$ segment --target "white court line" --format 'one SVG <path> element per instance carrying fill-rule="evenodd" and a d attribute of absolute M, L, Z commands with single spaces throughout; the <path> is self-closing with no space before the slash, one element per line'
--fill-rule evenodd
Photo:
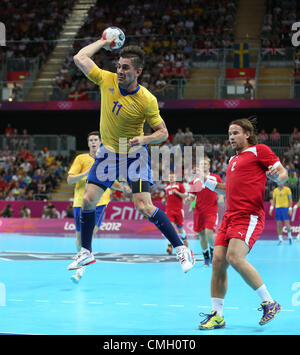
<path fill-rule="evenodd" d="M 142 304 L 142 306 L 157 306 L 157 304 Z"/>
<path fill-rule="evenodd" d="M 35 300 L 35 302 L 42 303 L 46 303 L 50 301 L 48 300 Z"/>
<path fill-rule="evenodd" d="M 13 302 L 22 302 L 25 300 L 21 299 L 8 299 L 8 301 Z"/>

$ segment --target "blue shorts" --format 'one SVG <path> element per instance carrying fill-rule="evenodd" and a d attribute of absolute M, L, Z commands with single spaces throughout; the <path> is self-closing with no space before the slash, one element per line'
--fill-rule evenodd
<path fill-rule="evenodd" d="M 151 169 L 150 158 L 147 150 L 147 146 L 141 146 L 131 153 L 125 154 L 110 152 L 102 143 L 96 154 L 96 158 L 87 178 L 88 182 L 107 188 L 111 187 L 116 179 L 121 178 L 125 179 L 129 184 L 133 181 L 137 181 L 141 180 L 148 181 L 152 186 L 153 182 L 151 176 Z"/>
<path fill-rule="evenodd" d="M 290 217 L 288 213 L 289 208 L 287 207 L 279 207 L 281 208 L 276 208 L 275 213 L 275 217 L 276 221 L 281 221 L 290 220 Z"/>
<path fill-rule="evenodd" d="M 106 206 L 108 205 L 101 205 L 96 207 L 96 224 L 99 228 L 104 218 Z M 73 208 L 76 231 L 79 232 L 81 231 L 80 225 L 81 207 L 75 207 Z"/>

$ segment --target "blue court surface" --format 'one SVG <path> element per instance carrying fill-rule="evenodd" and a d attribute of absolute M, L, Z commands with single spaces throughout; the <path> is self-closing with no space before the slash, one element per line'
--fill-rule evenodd
<path fill-rule="evenodd" d="M 258 241 L 247 258 L 259 271 L 272 296 L 281 304 L 283 309 L 274 321 L 264 326 L 258 324 L 262 314 L 258 309 L 260 305 L 260 300 L 254 291 L 247 286 L 241 278 L 231 267 L 228 272 L 229 280 L 229 288 L 226 296 L 224 312 L 226 323 L 226 329 L 203 332 L 197 329 L 201 320 L 199 313 L 210 313 L 210 290 L 211 268 L 204 268 L 201 263 L 199 240 L 190 240 L 190 246 L 199 257 L 195 267 L 185 275 L 175 257 L 164 254 L 168 242 L 162 239 L 110 238 L 98 238 L 94 240 L 93 247 L 97 262 L 87 267 L 84 275 L 79 284 L 74 284 L 69 278 L 74 272 L 68 271 L 67 267 L 75 253 L 75 238 L 28 236 L 16 234 L 1 234 L 0 242 L 0 333 L 60 335 L 90 334 L 107 335 L 242 335 L 291 335 L 300 334 L 300 242 L 289 245 L 287 241 L 279 247 L 276 241 Z"/>

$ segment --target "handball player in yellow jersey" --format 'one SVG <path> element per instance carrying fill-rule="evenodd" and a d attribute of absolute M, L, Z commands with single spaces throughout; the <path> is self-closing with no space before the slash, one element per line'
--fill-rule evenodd
<path fill-rule="evenodd" d="M 102 38 L 84 47 L 74 57 L 74 61 L 78 68 L 93 82 L 101 88 L 101 109 L 100 132 L 102 143 L 96 154 L 95 162 L 89 173 L 83 199 L 81 222 L 81 228 L 82 248 L 68 268 L 70 271 L 95 262 L 91 249 L 93 229 L 93 222 L 95 218 L 95 206 L 103 194 L 119 176 L 125 177 L 130 185 L 133 193 L 133 201 L 137 210 L 152 222 L 169 241 L 175 249 L 183 271 L 187 273 L 194 265 L 194 259 L 192 251 L 185 247 L 165 213 L 153 205 L 150 192 L 150 185 L 154 183 L 151 178 L 150 161 L 148 154 L 147 145 L 160 143 L 168 139 L 168 131 L 159 111 L 157 100 L 147 89 L 138 83 L 138 79 L 142 72 L 144 63 L 144 52 L 139 46 L 127 46 L 120 51 L 120 55 L 117 65 L 117 74 L 99 68 L 91 58 L 96 53 L 101 49 L 110 50 L 110 46 L 114 39 L 108 40 Z M 149 135 L 144 135 L 143 128 L 145 121 L 151 126 L 154 132 Z"/>
<path fill-rule="evenodd" d="M 91 167 L 94 163 L 96 153 L 101 143 L 99 130 L 88 133 L 87 141 L 89 149 L 89 153 L 80 154 L 76 156 L 68 172 L 67 182 L 71 185 L 75 184 L 74 195 L 73 208 L 76 232 L 76 247 L 78 252 L 81 248 L 81 236 L 80 219 L 82 202 L 86 183 L 86 179 Z M 110 189 L 107 189 L 97 204 L 96 209 L 96 218 L 93 232 L 93 236 L 95 235 L 100 227 L 103 220 L 106 207 L 110 200 Z M 83 275 L 84 267 L 76 270 L 76 273 L 71 278 L 72 282 L 78 283 Z M 132 192 L 128 186 L 122 186 L 119 182 L 115 181 L 112 188 L 128 192 Z"/>
<path fill-rule="evenodd" d="M 273 190 L 273 199 L 272 197 L 269 213 L 272 217 L 273 210 L 275 206 L 275 217 L 277 225 L 277 230 L 279 241 L 279 245 L 283 243 L 282 228 L 282 221 L 287 228 L 289 243 L 292 244 L 292 237 L 290 224 L 290 220 L 293 212 L 292 207 L 293 200 L 292 199 L 292 194 L 291 189 L 283 184 L 276 184 L 279 186 Z"/>

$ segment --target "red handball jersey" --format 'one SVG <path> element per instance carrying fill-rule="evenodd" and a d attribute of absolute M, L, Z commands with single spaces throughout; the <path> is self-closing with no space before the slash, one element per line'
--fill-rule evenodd
<path fill-rule="evenodd" d="M 185 193 L 185 189 L 182 183 L 175 182 L 175 183 L 168 184 L 165 188 L 166 194 L 166 210 L 170 211 L 173 210 L 182 210 L 183 208 L 183 201 L 181 197 L 177 195 L 174 191 L 176 190 L 181 193 Z"/>
<path fill-rule="evenodd" d="M 269 147 L 263 144 L 258 144 L 250 147 L 244 151 L 232 157 L 229 162 L 226 174 L 226 212 L 232 213 L 241 212 L 249 213 L 257 215 L 264 215 L 264 203 L 265 185 L 267 177 L 266 172 L 269 166 L 271 165 L 275 167 L 279 165 L 279 159 Z"/>
<path fill-rule="evenodd" d="M 206 187 L 202 184 L 203 189 L 197 192 L 198 188 L 194 189 L 193 187 L 195 186 L 199 187 L 200 185 L 200 179 L 196 178 L 195 177 L 190 184 L 190 193 L 196 195 L 196 204 L 195 209 L 199 212 L 207 215 L 208 214 L 217 214 L 218 210 L 217 199 L 217 193 L 212 191 Z M 216 181 L 219 183 L 222 183 L 222 180 L 219 175 L 217 175 L 210 173 L 207 178 L 208 179 Z"/>

